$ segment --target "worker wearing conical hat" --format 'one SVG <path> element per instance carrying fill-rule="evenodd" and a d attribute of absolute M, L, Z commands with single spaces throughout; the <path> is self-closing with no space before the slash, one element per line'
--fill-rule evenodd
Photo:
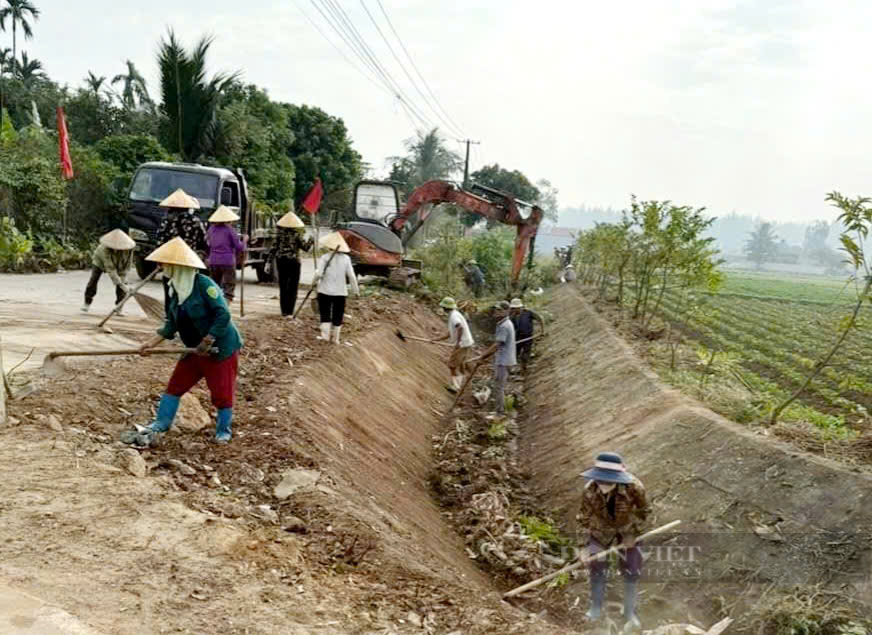
<path fill-rule="evenodd" d="M 123 230 L 117 229 L 101 236 L 92 257 L 92 272 L 86 287 L 84 297 L 84 303 L 81 310 L 87 313 L 96 294 L 99 280 L 104 273 L 108 275 L 115 285 L 116 304 L 120 303 L 128 292 L 126 277 L 132 263 L 136 244 Z"/>
<path fill-rule="evenodd" d="M 318 339 L 340 343 L 340 333 L 344 317 L 346 298 L 348 294 L 347 284 L 350 284 L 356 296 L 360 295 L 356 274 L 349 256 L 350 250 L 342 235 L 335 231 L 322 238 L 319 245 L 327 251 L 319 258 L 314 280 L 317 285 L 317 299 L 319 308 L 321 333 Z"/>
<path fill-rule="evenodd" d="M 195 212 L 200 209 L 200 202 L 180 188 L 161 201 L 160 206 L 167 209 L 166 217 L 160 224 L 157 234 L 157 241 L 160 246 L 179 236 L 196 252 L 203 258 L 208 252 L 208 247 L 205 224 Z"/>
<path fill-rule="evenodd" d="M 301 271 L 300 250 L 309 251 L 313 245 L 313 239 L 305 240 L 304 235 L 305 224 L 291 209 L 277 221 L 277 235 L 268 257 L 275 260 L 278 275 L 280 307 L 283 316 L 292 317 L 295 309 Z"/>
<path fill-rule="evenodd" d="M 144 355 L 165 339 L 172 340 L 177 334 L 186 347 L 197 349 L 194 354 L 186 354 L 177 363 L 165 392 L 161 397 L 156 416 L 150 425 L 122 434 L 122 442 L 144 446 L 153 445 L 161 435 L 172 426 L 182 396 L 205 377 L 217 414 L 215 441 L 221 443 L 229 442 L 232 435 L 232 418 L 239 353 L 243 343 L 241 336 L 231 318 L 229 308 L 220 289 L 210 278 L 199 271 L 205 269 L 204 263 L 181 238 L 177 237 L 150 253 L 146 260 L 158 263 L 168 279 L 165 302 L 165 323 L 157 332 L 157 337 L 142 346 L 139 352 Z"/>
<path fill-rule="evenodd" d="M 613 546 L 624 545 L 628 548 L 619 550 L 619 565 L 624 581 L 624 608 L 625 632 L 641 626 L 635 612 L 638 585 L 643 559 L 642 554 L 634 539 L 643 533 L 643 526 L 651 511 L 645 490 L 641 482 L 628 471 L 620 455 L 612 452 L 601 452 L 596 457 L 594 466 L 580 475 L 588 481 L 584 488 L 579 512 L 576 517 L 585 533 L 585 549 L 588 555 L 593 555 Z M 591 604 L 586 616 L 592 620 L 600 620 L 606 589 L 608 566 L 608 560 L 599 560 L 590 562 Z"/>
<path fill-rule="evenodd" d="M 245 243 L 247 236 L 239 236 L 232 223 L 239 220 L 239 216 L 222 204 L 209 218 L 210 224 L 207 235 L 207 239 L 209 246 L 208 264 L 210 277 L 220 286 L 228 303 L 232 303 L 235 294 L 237 262 L 245 251 Z"/>

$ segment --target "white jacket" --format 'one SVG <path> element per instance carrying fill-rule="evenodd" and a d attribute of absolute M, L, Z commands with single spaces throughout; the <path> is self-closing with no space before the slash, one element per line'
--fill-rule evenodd
<path fill-rule="evenodd" d="M 356 276 L 349 256 L 344 253 L 336 253 L 325 272 L 325 267 L 333 252 L 331 252 L 324 254 L 319 258 L 315 276 L 318 281 L 317 292 L 325 295 L 338 296 L 348 296 L 346 281 L 350 284 L 355 295 L 360 294 Z"/>

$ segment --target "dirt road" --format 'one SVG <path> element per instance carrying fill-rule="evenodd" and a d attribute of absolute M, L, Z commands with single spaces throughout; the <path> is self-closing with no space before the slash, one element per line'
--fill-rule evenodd
<path fill-rule="evenodd" d="M 131 301 L 124 306 L 125 316 L 113 318 L 109 323 L 115 333 L 104 333 L 96 329 L 96 325 L 114 306 L 114 295 L 111 283 L 106 277 L 101 280 L 97 295 L 88 314 L 82 313 L 83 294 L 90 272 L 85 270 L 50 274 L 0 274 L 0 330 L 4 351 L 4 366 L 8 370 L 30 356 L 20 370 L 26 371 L 38 368 L 47 352 L 57 350 L 109 349 L 128 347 L 143 339 L 154 330 L 156 323 L 148 319 L 135 302 Z M 279 313 L 277 285 L 257 285 L 253 270 L 246 271 L 245 299 L 245 318 Z M 310 257 L 303 262 L 301 285 L 310 285 L 315 267 Z M 155 298 L 163 298 L 160 282 L 151 282 L 141 291 Z M 237 299 L 232 308 L 234 316 L 239 319 L 239 287 L 237 287 Z M 305 287 L 300 293 L 300 298 L 307 292 Z M 131 275 L 130 281 L 137 281 L 136 277 Z"/>

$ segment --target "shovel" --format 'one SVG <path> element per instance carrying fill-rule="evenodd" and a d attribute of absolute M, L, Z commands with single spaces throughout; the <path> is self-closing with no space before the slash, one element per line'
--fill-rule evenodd
<path fill-rule="evenodd" d="M 425 338 L 408 335 L 403 334 L 399 329 L 395 329 L 395 334 L 400 340 L 404 341 L 410 340 L 423 342 L 443 346 L 454 347 L 454 344 L 448 343 L 449 342 L 436 341 Z"/>
<path fill-rule="evenodd" d="M 611 553 L 615 553 L 627 547 L 621 544 L 599 552 L 591 556 L 586 557 L 582 557 L 570 564 L 565 566 L 559 570 L 504 593 L 502 597 L 505 598 L 513 597 L 525 591 L 536 587 L 565 573 L 570 572 L 588 564 L 593 561 L 601 560 L 607 558 Z M 640 543 L 644 540 L 667 531 L 679 525 L 682 521 L 676 520 L 642 534 L 636 539 L 636 543 Z"/>
<path fill-rule="evenodd" d="M 457 406 L 467 387 L 470 384 L 478 369 L 487 359 L 494 355 L 496 351 L 493 351 L 487 355 L 479 358 L 478 359 L 476 364 L 466 378 L 460 389 L 458 391 L 455 399 L 452 405 L 445 414 L 450 413 Z M 518 340 L 515 345 L 536 339 L 542 334 Z"/>
<path fill-rule="evenodd" d="M 142 309 L 148 316 L 159 319 L 164 317 L 163 305 L 160 301 L 145 295 L 137 293 L 146 283 L 150 281 L 161 271 L 159 267 L 155 270 L 132 289 L 128 291 L 127 295 L 117 304 L 109 314 L 98 323 L 97 328 L 100 328 L 111 333 L 111 329 L 104 326 L 109 319 L 120 311 L 125 303 L 132 297 L 134 298 Z"/>
<path fill-rule="evenodd" d="M 140 355 L 140 349 L 135 348 L 131 349 L 123 349 L 92 351 L 54 351 L 47 354 L 43 362 L 43 369 L 46 374 L 51 375 L 57 375 L 63 373 L 66 369 L 58 357 L 120 355 Z M 172 354 L 177 355 L 193 353 L 197 350 L 193 348 L 175 348 L 173 349 L 151 349 L 147 351 L 147 355 L 153 355 Z"/>

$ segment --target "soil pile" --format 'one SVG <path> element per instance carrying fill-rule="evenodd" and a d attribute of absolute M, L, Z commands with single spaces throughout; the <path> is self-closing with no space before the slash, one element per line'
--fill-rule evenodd
<path fill-rule="evenodd" d="M 102 632 L 349 633 L 555 633 L 553 628 L 499 602 L 499 595 L 476 568 L 430 496 L 431 440 L 451 396 L 442 388 L 447 375 L 440 348 L 398 340 L 393 329 L 419 334 L 444 328 L 440 321 L 405 296 L 387 294 L 350 303 L 350 316 L 343 334 L 351 346 L 316 343 L 314 323 L 273 318 L 242 321 L 247 344 L 242 355 L 233 442 L 226 447 L 210 444 L 211 424 L 198 431 L 209 395 L 197 389 L 184 417 L 199 424 L 165 436 L 162 446 L 142 453 L 140 462 L 115 441 L 129 423 L 148 421 L 171 370 L 172 360 L 130 358 L 84 368 L 9 406 L 15 422 L 0 433 L 0 578 L 55 603 Z"/>

